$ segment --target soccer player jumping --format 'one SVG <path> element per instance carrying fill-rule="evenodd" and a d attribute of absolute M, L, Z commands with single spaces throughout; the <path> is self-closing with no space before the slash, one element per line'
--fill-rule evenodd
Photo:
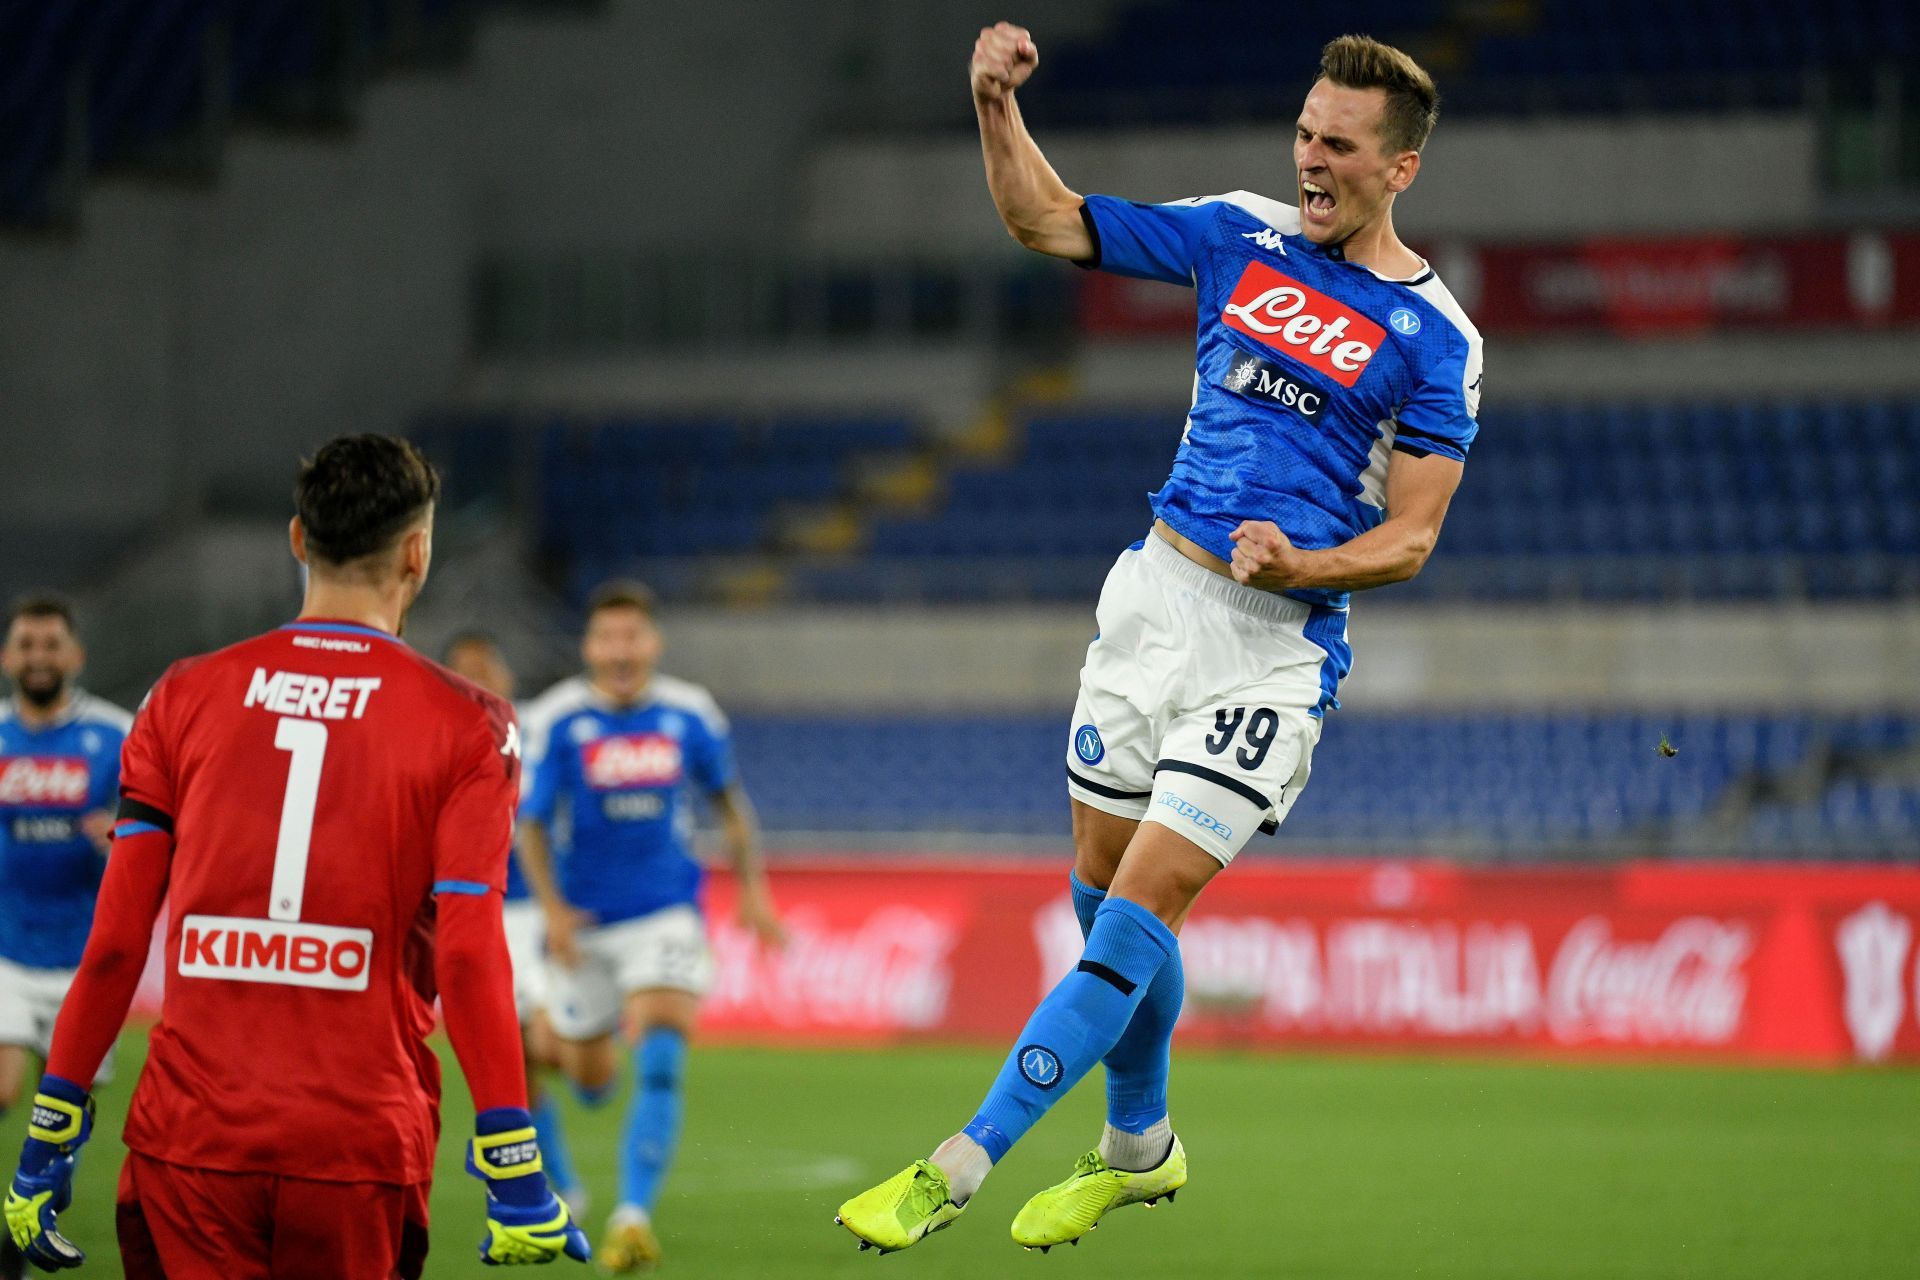
<path fill-rule="evenodd" d="M 956 1220 L 995 1162 L 1099 1060 L 1107 1068 L 1108 1120 L 1100 1141 L 1066 1180 L 1032 1197 L 1013 1221 L 1013 1240 L 1032 1249 L 1079 1240 L 1111 1208 L 1169 1197 L 1187 1182 L 1187 1158 L 1167 1119 L 1168 1046 L 1184 993 L 1177 934 L 1199 893 L 1256 831 L 1282 821 L 1307 782 L 1311 755 L 1352 655 L 1345 636 L 1349 593 L 1412 578 L 1431 554 L 1475 431 L 1481 372 L 1480 336 L 1436 276 L 1394 233 L 1393 200 L 1414 182 L 1439 103 L 1431 78 L 1403 52 L 1358 35 L 1329 42 L 1293 131 L 1297 206 L 1242 191 L 1157 205 L 1073 193 L 1061 182 L 1027 132 L 1013 94 L 1039 65 L 1031 34 L 1005 22 L 980 33 L 970 68 L 989 189 L 1008 231 L 1025 247 L 1084 266 L 1195 288 L 1199 307 L 1194 396 L 1169 480 L 1152 498 L 1152 532 L 1120 556 L 1102 591 L 1066 755 L 1076 855 L 1070 893 L 1087 940 L 1082 959 L 1035 1010 L 973 1119 L 925 1159 L 843 1205 L 838 1219 L 867 1247 L 898 1251 Z"/>
<path fill-rule="evenodd" d="M 300 617 L 272 632 L 168 668 L 139 709 L 122 755 L 119 813 L 92 934 L 57 1024 L 19 1167 L 5 1199 L 6 1227 L 31 1262 L 47 1271 L 80 1265 L 84 1255 L 59 1233 L 77 1153 L 93 1128 L 89 1082 L 130 1007 L 162 900 L 169 902 L 164 1003 L 128 1116 L 116 1215 L 124 1275 L 131 1280 L 209 1280 L 239 1276 L 294 1280 L 379 1280 L 421 1276 L 439 1113 L 439 1064 L 428 1043 L 435 991 L 479 1114 L 466 1165 L 486 1186 L 485 1260 L 509 1265 L 588 1256 L 587 1242 L 547 1184 L 529 1113 L 500 908 L 521 764 L 517 725 L 510 705 L 413 652 L 397 637 L 428 573 L 437 476 L 412 444 L 382 436 L 334 439 L 300 469 L 290 540 L 310 575 Z"/>

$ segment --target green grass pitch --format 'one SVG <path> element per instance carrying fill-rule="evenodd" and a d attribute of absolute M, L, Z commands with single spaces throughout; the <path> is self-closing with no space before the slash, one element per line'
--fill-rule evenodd
<path fill-rule="evenodd" d="M 1859 1280 L 1920 1276 L 1920 1072 L 1853 1070 L 1833 1073 L 1453 1059 L 1175 1054 L 1174 1115 L 1192 1159 L 1192 1183 L 1174 1205 L 1120 1210 L 1078 1248 L 1028 1255 L 1009 1243 L 1008 1224 L 1027 1194 L 1061 1177 L 1096 1136 L 1103 1106 L 1097 1071 L 1006 1159 L 959 1223 L 898 1258 L 862 1254 L 831 1218 L 840 1200 L 923 1154 L 971 1114 L 1000 1057 L 984 1050 L 797 1051 L 698 1047 L 689 1060 L 688 1125 L 678 1164 L 657 1212 L 669 1275 L 703 1278 L 1102 1276 L 1349 1278 L 1498 1277 L 1519 1280 L 1714 1277 Z M 428 1275 L 438 1280 L 501 1275 L 473 1258 L 480 1221 L 480 1188 L 460 1171 L 460 1143 L 472 1116 L 451 1061 Z M 109 1089 L 66 1227 L 95 1260 L 80 1276 L 118 1274 L 110 1220 L 126 1085 Z M 614 1151 L 624 1099 L 597 1111 L 568 1108 L 575 1149 L 597 1199 L 587 1225 L 596 1237 L 613 1195 Z M 10 1167 L 25 1123 L 17 1107 L 0 1129 Z M 122 1081 L 130 1081 L 143 1047 L 133 1033 L 121 1051 Z"/>

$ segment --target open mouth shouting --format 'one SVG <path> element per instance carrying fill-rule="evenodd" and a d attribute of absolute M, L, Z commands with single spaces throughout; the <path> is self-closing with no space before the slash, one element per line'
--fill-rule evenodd
<path fill-rule="evenodd" d="M 1302 177 L 1301 182 L 1301 210 L 1308 221 L 1319 226 L 1330 227 L 1333 223 L 1337 205 L 1336 197 L 1329 189 L 1312 180 Z"/>

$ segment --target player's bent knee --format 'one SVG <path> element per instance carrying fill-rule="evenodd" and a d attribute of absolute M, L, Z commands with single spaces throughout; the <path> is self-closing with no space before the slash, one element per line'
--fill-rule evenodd
<path fill-rule="evenodd" d="M 566 1075 L 579 1101 L 590 1107 L 604 1104 L 616 1089 L 618 1066 L 610 1037 L 602 1037 L 594 1041 L 567 1045 Z"/>
<path fill-rule="evenodd" d="M 0 1045 L 0 1111 L 9 1109 L 18 1101 L 24 1084 L 26 1069 L 26 1051 L 14 1045 Z"/>
<path fill-rule="evenodd" d="M 1071 803 L 1075 852 L 1074 873 L 1081 882 L 1092 888 L 1104 890 L 1110 885 L 1120 863 L 1139 826 L 1138 820 L 1108 813 L 1074 799 Z"/>
<path fill-rule="evenodd" d="M 639 1079 L 644 1088 L 658 1090 L 677 1090 L 682 1079 L 686 1049 L 686 1035 L 677 1027 L 661 1025 L 647 1028 L 641 1037 L 639 1052 Z"/>
<path fill-rule="evenodd" d="M 1130 901 L 1152 912 L 1161 921 L 1177 931 L 1201 890 L 1226 865 L 1214 851 L 1174 827 L 1144 822 L 1109 888 L 1109 897 Z"/>

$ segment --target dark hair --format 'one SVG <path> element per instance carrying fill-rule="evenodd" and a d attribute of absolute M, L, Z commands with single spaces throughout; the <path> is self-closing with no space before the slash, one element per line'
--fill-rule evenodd
<path fill-rule="evenodd" d="M 56 618 L 63 621 L 69 633 L 77 635 L 76 614 L 73 602 L 67 597 L 54 591 L 34 591 L 14 599 L 7 614 L 6 629 L 10 631 L 13 623 L 23 618 Z"/>
<path fill-rule="evenodd" d="M 438 474 L 415 445 L 397 437 L 363 434 L 332 439 L 302 464 L 293 496 L 311 554 L 339 566 L 385 550 L 436 501 L 441 486 Z"/>
<path fill-rule="evenodd" d="M 484 646 L 497 652 L 500 646 L 493 634 L 481 628 L 469 628 L 458 632 L 447 641 L 442 651 L 444 659 L 450 659 L 458 650 L 471 646 Z"/>
<path fill-rule="evenodd" d="M 1389 153 L 1423 149 L 1438 118 L 1440 98 L 1431 76 L 1403 51 L 1363 35 L 1346 34 L 1323 46 L 1318 75 L 1336 85 L 1357 89 L 1380 88 L 1386 92 L 1380 127 L 1381 139 Z"/>
<path fill-rule="evenodd" d="M 654 614 L 656 601 L 654 593 L 644 584 L 632 579 L 615 579 L 603 583 L 595 589 L 589 598 L 586 612 L 588 619 L 606 609 L 625 608 L 635 609 L 651 618 Z"/>

